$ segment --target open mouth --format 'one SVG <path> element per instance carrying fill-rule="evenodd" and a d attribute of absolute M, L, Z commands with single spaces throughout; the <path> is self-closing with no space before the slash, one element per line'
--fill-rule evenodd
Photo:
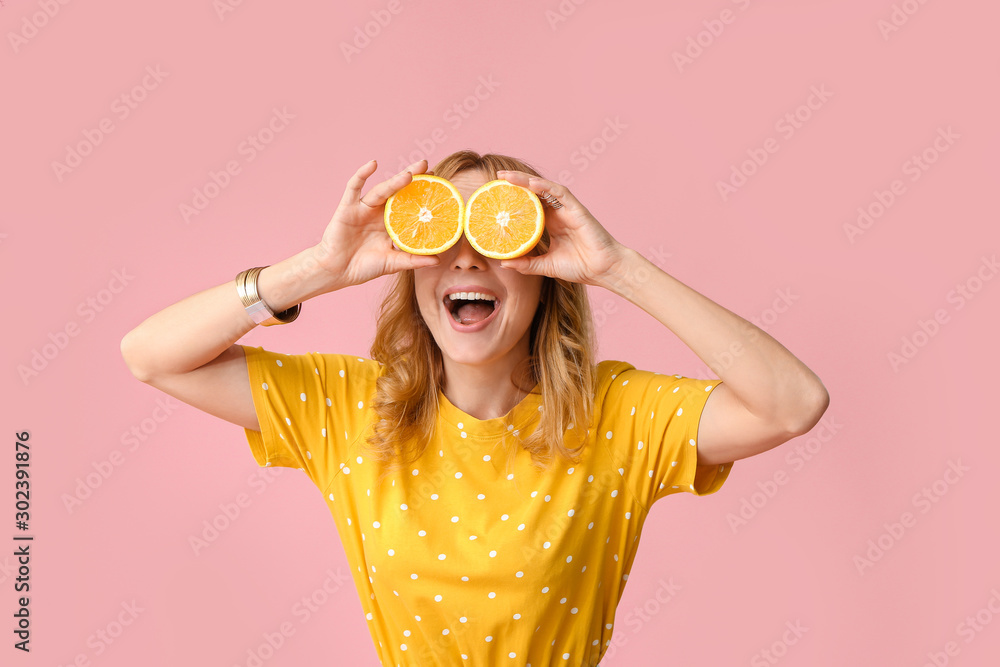
<path fill-rule="evenodd" d="M 498 302 L 493 296 L 477 293 L 459 293 L 450 295 L 444 296 L 444 305 L 455 322 L 468 326 L 476 324 L 490 318 L 498 306 Z"/>

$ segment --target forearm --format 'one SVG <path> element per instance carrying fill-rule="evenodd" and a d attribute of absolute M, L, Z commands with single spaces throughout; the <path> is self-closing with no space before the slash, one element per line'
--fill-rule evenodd
<path fill-rule="evenodd" d="M 143 382 L 154 376 L 187 373 L 215 359 L 256 325 L 246 312 L 239 297 L 234 278 L 224 283 L 192 295 L 152 315 L 125 336 L 121 342 L 122 354 L 131 372 Z M 275 313 L 320 294 L 338 289 L 319 265 L 314 247 L 263 269 L 258 276 L 258 294 Z"/>
<path fill-rule="evenodd" d="M 800 430 L 817 412 L 827 399 L 826 389 L 814 373 L 777 341 L 758 327 L 678 281 L 634 250 L 625 248 L 612 274 L 604 277 L 598 284 L 625 298 L 651 315 L 669 329 L 718 375 L 750 413 L 762 419 L 785 426 L 788 430 Z"/>

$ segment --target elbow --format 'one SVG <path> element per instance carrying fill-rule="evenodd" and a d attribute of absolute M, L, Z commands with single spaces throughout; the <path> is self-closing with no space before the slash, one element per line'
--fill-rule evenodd
<path fill-rule="evenodd" d="M 824 415 L 830 404 L 830 397 L 828 392 L 821 382 L 817 381 L 817 385 L 810 394 L 808 398 L 804 399 L 801 405 L 787 424 L 786 429 L 792 437 L 798 437 L 811 431 Z"/>
<path fill-rule="evenodd" d="M 144 383 L 148 383 L 152 377 L 140 362 L 137 354 L 137 350 L 135 330 L 132 330 L 123 337 L 120 343 L 120 350 L 124 361 L 129 371 L 135 378 Z"/>

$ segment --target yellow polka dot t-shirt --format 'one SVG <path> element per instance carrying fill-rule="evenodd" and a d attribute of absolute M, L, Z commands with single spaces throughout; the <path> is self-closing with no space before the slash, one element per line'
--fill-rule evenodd
<path fill-rule="evenodd" d="M 531 433 L 542 417 L 539 386 L 503 417 L 481 421 L 461 411 L 439 390 L 438 427 L 420 459 L 376 484 L 380 470 L 364 445 L 375 413 L 369 407 L 382 366 L 374 360 L 336 354 L 289 355 L 243 345 L 260 431 L 244 430 L 257 464 L 302 469 L 320 490 L 340 535 L 377 654 L 383 665 L 443 666 L 500 665 L 597 665 L 612 637 L 616 607 L 626 584 L 649 508 L 656 500 L 681 491 L 705 496 L 720 489 L 733 465 L 698 465 L 697 452 L 698 421 L 711 390 L 721 382 L 641 371 L 624 361 L 600 362 L 593 418 L 579 464 L 557 457 L 546 472 L 537 470 L 514 439 Z"/>

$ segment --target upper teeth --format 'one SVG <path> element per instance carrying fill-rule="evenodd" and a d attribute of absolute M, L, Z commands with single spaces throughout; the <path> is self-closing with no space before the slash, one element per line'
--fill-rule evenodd
<path fill-rule="evenodd" d="M 496 297 L 487 294 L 475 292 L 459 292 L 448 295 L 452 301 L 460 299 L 465 300 L 482 300 L 495 301 Z"/>

